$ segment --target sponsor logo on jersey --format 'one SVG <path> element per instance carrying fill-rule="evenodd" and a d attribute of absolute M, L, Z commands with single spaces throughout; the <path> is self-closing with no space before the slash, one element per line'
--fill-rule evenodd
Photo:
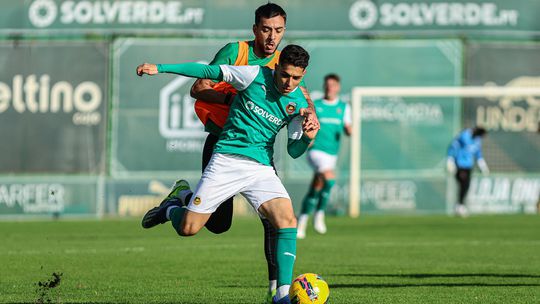
<path fill-rule="evenodd" d="M 245 102 L 245 104 L 246 108 L 261 117 L 276 125 L 282 125 L 282 120 L 270 113 L 266 110 L 254 104 L 254 102 L 250 100 L 249 100 Z"/>
<path fill-rule="evenodd" d="M 296 109 L 296 103 L 292 102 L 289 102 L 289 103 L 286 108 L 286 113 L 290 115 L 294 113 Z"/>

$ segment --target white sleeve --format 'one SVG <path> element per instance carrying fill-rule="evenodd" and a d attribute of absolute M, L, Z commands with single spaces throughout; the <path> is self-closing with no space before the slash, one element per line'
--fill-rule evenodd
<path fill-rule="evenodd" d="M 295 116 L 288 125 L 288 138 L 291 139 L 295 140 L 299 140 L 302 138 L 303 132 L 302 124 L 303 124 L 304 117 L 300 115 Z"/>
<path fill-rule="evenodd" d="M 351 125 L 352 123 L 352 118 L 350 106 L 347 102 L 344 112 L 344 124 L 347 125 Z"/>
<path fill-rule="evenodd" d="M 245 90 L 254 80 L 258 74 L 261 66 L 238 66 L 224 65 L 220 65 L 221 70 L 223 74 L 223 81 L 228 83 L 232 85 L 236 89 L 240 91 Z"/>

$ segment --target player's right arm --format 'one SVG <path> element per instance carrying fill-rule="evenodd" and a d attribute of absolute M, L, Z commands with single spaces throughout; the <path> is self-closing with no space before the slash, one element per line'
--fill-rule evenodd
<path fill-rule="evenodd" d="M 197 79 L 192 86 L 190 92 L 191 97 L 199 100 L 203 100 L 207 102 L 218 103 L 225 103 L 227 98 L 227 94 L 214 90 L 213 88 L 216 83 L 210 79 Z M 238 43 L 229 43 L 222 48 L 218 52 L 210 64 L 211 65 L 219 65 L 223 64 L 230 65 L 234 64 L 232 58 L 236 58 L 238 54 Z"/>
<path fill-rule="evenodd" d="M 138 76 L 143 76 L 144 74 L 151 75 L 155 75 L 159 73 L 169 73 L 181 75 L 189 77 L 198 78 L 212 79 L 217 81 L 221 81 L 223 74 L 219 66 L 213 66 L 197 63 L 169 64 L 157 64 L 145 63 L 138 66 L 136 70 Z"/>
<path fill-rule="evenodd" d="M 170 64 L 155 64 L 145 63 L 138 66 L 136 70 L 138 76 L 143 76 L 144 74 L 151 75 L 155 75 L 159 73 L 170 73 L 195 78 L 204 79 L 208 79 L 227 82 L 239 91 L 245 90 L 254 80 L 257 76 L 260 70 L 260 66 L 245 66 L 217 65 L 209 65 L 190 62 L 192 63 Z"/>

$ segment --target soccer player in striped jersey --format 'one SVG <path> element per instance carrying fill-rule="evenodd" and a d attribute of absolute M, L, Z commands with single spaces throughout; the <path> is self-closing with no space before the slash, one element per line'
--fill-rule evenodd
<path fill-rule="evenodd" d="M 308 219 L 310 214 L 316 209 L 314 217 L 314 227 L 317 232 L 324 234 L 327 230 L 325 222 L 325 210 L 328 203 L 331 191 L 335 183 L 335 170 L 342 132 L 349 136 L 351 132 L 351 119 L 349 105 L 339 99 L 340 88 L 341 89 L 339 76 L 335 74 L 330 74 L 324 77 L 324 98 L 314 102 L 316 111 L 320 124 L 320 130 L 313 144 L 309 147 L 308 158 L 309 163 L 315 172 L 313 179 L 307 194 L 304 198 L 300 215 L 298 219 L 298 232 L 297 237 L 301 239 L 305 238 Z"/>
<path fill-rule="evenodd" d="M 167 65 L 143 64 L 137 67 L 137 73 L 140 77 L 144 74 L 171 73 L 192 77 L 224 81 L 232 85 L 238 92 L 231 105 L 230 112 L 210 160 L 194 192 L 191 191 L 187 182 L 183 181 L 179 187 L 178 200 L 165 200 L 161 205 L 150 210 L 144 217 L 148 222 L 161 223 L 170 220 L 179 236 L 191 236 L 196 234 L 206 223 L 219 206 L 230 197 L 238 193 L 243 194 L 257 212 L 277 229 L 276 252 L 277 278 L 277 288 L 273 303 L 289 303 L 288 292 L 292 280 L 293 268 L 296 257 L 296 220 L 289 195 L 273 169 L 273 147 L 277 134 L 284 126 L 288 127 L 289 137 L 287 151 L 295 159 L 305 152 L 318 130 L 318 126 L 304 116 L 308 103 L 298 86 L 304 76 L 309 59 L 308 53 L 302 47 L 290 45 L 283 49 L 280 59 L 275 71 L 267 67 L 254 66 L 206 65 L 195 63 Z"/>

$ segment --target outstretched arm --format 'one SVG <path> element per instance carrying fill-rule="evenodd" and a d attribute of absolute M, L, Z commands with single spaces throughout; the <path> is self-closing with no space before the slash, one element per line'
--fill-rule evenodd
<path fill-rule="evenodd" d="M 145 63 L 137 66 L 137 75 L 142 76 L 145 74 L 150 75 L 154 75 L 160 73 L 170 73 L 196 78 L 204 78 L 219 81 L 223 80 L 223 74 L 220 66 L 213 66 L 197 63 L 168 64 L 153 64 Z"/>
<path fill-rule="evenodd" d="M 171 73 L 195 78 L 208 79 L 227 82 L 239 91 L 245 90 L 253 81 L 259 73 L 260 67 L 258 66 L 236 66 L 224 65 L 216 66 L 197 63 L 167 64 L 151 64 L 145 63 L 137 67 L 137 75 L 141 76 L 145 74 L 150 75 L 154 75 L 160 73 Z"/>

